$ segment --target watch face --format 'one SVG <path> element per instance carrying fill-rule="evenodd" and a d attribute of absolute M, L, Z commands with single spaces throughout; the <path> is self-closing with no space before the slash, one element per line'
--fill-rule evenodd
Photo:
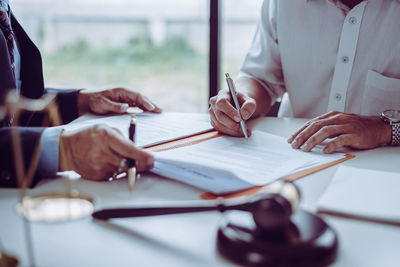
<path fill-rule="evenodd" d="M 393 122 L 400 122 L 400 110 L 387 110 L 383 112 L 383 115 L 387 118 Z"/>

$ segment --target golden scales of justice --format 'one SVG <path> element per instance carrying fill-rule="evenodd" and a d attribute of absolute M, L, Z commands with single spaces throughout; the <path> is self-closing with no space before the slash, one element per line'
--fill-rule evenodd
<path fill-rule="evenodd" d="M 24 161 L 21 137 L 17 127 L 11 127 L 11 136 L 15 169 L 15 173 L 20 194 L 20 200 L 17 206 L 18 213 L 23 217 L 24 225 L 24 230 L 27 240 L 27 248 L 30 264 L 34 267 L 33 250 L 30 226 L 30 222 L 40 222 L 49 223 L 60 222 L 78 219 L 92 214 L 94 207 L 93 198 L 89 196 L 80 194 L 77 190 L 71 188 L 71 184 L 69 178 L 64 176 L 64 180 L 65 189 L 61 192 L 52 192 L 36 195 L 29 195 L 28 189 L 31 184 L 38 165 L 40 154 L 40 139 L 36 142 L 30 162 L 26 166 Z M 61 125 L 61 120 L 56 101 L 56 94 L 52 93 L 48 93 L 39 99 L 30 99 L 20 96 L 13 90 L 8 93 L 5 102 L 5 106 L 0 107 L 0 121 L 8 115 L 12 119 L 11 126 L 17 126 L 23 111 L 34 112 L 39 112 L 44 113 L 43 126 L 53 125 L 54 126 Z M 12 256 L 5 253 L 0 243 L 0 267 L 18 266 L 18 260 Z"/>

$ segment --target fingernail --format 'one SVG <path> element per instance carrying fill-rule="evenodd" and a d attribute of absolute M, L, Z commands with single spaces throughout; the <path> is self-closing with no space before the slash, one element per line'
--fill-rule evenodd
<path fill-rule="evenodd" d="M 291 137 L 287 139 L 287 142 L 290 143 L 292 142 L 293 137 Z"/>
<path fill-rule="evenodd" d="M 297 148 L 298 142 L 297 144 L 297 140 L 293 140 L 295 141 L 291 144 L 292 146 L 292 148 Z"/>
<path fill-rule="evenodd" d="M 241 119 L 237 116 L 235 116 L 234 119 L 236 122 L 240 122 Z"/>
<path fill-rule="evenodd" d="M 129 105 L 125 103 L 126 104 L 122 104 L 120 107 L 121 111 L 126 111 L 129 107 Z"/>
<path fill-rule="evenodd" d="M 250 115 L 251 114 L 247 111 L 242 111 L 242 114 L 243 118 L 248 119 Z"/>
<path fill-rule="evenodd" d="M 155 106 L 151 103 L 147 103 L 147 109 L 151 111 L 155 109 Z"/>
<path fill-rule="evenodd" d="M 309 144 L 305 144 L 301 146 L 300 149 L 305 152 L 307 152 L 309 148 L 308 145 Z"/>

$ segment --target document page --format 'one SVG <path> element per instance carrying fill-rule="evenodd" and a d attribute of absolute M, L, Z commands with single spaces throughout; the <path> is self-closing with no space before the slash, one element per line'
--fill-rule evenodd
<path fill-rule="evenodd" d="M 322 153 L 322 148 L 317 148 L 308 153 L 292 149 L 285 138 L 255 130 L 249 139 L 224 136 L 213 139 L 194 145 L 166 151 L 154 153 L 156 160 L 153 172 L 194 186 L 215 193 L 226 193 L 260 185 L 264 185 L 285 176 L 296 172 L 306 167 L 310 168 L 319 165 L 337 160 L 346 157 L 340 153 L 328 155 Z"/>
<path fill-rule="evenodd" d="M 120 115 L 104 116 L 88 114 L 89 115 L 84 115 L 75 120 L 68 124 L 64 127 L 67 131 L 80 129 L 91 126 L 95 125 L 104 124 L 111 127 L 119 130 L 123 135 L 127 137 L 129 136 L 128 131 L 131 118 L 131 115 L 128 114 Z"/>
<path fill-rule="evenodd" d="M 212 130 L 208 114 L 185 113 L 169 112 L 164 112 L 159 114 L 146 112 L 136 114 L 136 127 L 135 142 L 138 147 L 147 147 L 153 145 L 162 143 L 205 132 Z M 98 124 L 105 124 L 116 129 L 120 130 L 122 134 L 128 137 L 128 132 L 131 116 L 130 114 L 107 116 L 85 115 L 74 121 L 66 126 L 67 131 Z"/>
<path fill-rule="evenodd" d="M 325 213 L 329 213 L 351 218 L 358 219 L 372 220 L 386 222 L 396 222 L 400 225 L 400 196 L 399 192 L 400 186 L 400 173 L 362 169 L 345 166 L 340 166 L 330 184 L 317 203 L 318 211 Z"/>
<path fill-rule="evenodd" d="M 137 135 L 136 142 L 138 146 L 145 147 L 162 143 L 209 131 L 213 129 L 210 123 L 209 114 L 183 113 L 167 112 L 159 114 L 144 112 L 137 115 L 137 129 L 136 127 Z"/>

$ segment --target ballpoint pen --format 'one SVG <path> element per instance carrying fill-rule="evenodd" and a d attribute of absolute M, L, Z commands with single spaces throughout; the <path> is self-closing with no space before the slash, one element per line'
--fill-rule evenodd
<path fill-rule="evenodd" d="M 230 77 L 228 73 L 226 73 L 225 76 L 226 76 L 226 80 L 228 85 L 229 91 L 233 100 L 235 107 L 238 111 L 240 116 L 240 106 L 237 98 L 235 85 L 233 81 Z M 239 123 L 245 138 L 248 139 L 247 130 L 244 120 L 241 118 Z"/>
<path fill-rule="evenodd" d="M 131 191 L 133 190 L 136 178 L 136 160 L 132 159 L 128 159 L 127 161 L 128 171 L 127 170 L 128 180 L 129 190 Z M 129 130 L 129 139 L 133 142 L 135 142 L 135 135 L 136 119 L 135 114 L 132 114 Z"/>

